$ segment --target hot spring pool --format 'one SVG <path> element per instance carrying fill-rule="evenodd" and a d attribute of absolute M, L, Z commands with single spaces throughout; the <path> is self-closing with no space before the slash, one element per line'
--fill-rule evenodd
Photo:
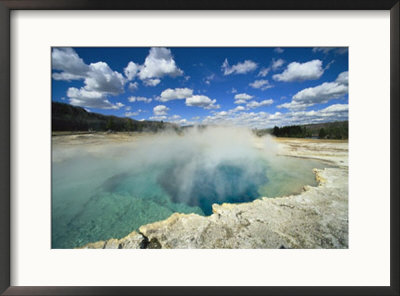
<path fill-rule="evenodd" d="M 300 192 L 304 185 L 316 185 L 315 176 L 311 169 L 327 167 L 323 163 L 311 160 L 278 156 L 242 142 L 214 140 L 209 142 L 209 134 L 206 141 L 203 137 L 188 141 L 182 138 L 147 139 L 134 144 L 112 145 L 64 146 L 60 147 L 53 145 L 52 182 L 52 248 L 71 248 L 78 247 L 90 242 L 123 237 L 142 225 L 168 218 L 174 212 L 208 215 L 212 214 L 212 203 L 233 203 L 248 202 L 263 196 L 272 197 L 286 195 Z"/>

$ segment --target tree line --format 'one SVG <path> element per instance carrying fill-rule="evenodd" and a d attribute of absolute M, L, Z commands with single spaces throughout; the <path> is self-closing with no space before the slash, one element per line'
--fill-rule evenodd
<path fill-rule="evenodd" d="M 52 131 L 133 131 L 142 132 L 146 131 L 153 132 L 169 128 L 174 129 L 180 129 L 177 125 L 171 123 L 160 121 L 141 121 L 109 115 L 105 115 L 86 111 L 84 108 L 74 106 L 67 104 L 55 102 L 52 102 Z"/>
<path fill-rule="evenodd" d="M 255 134 L 259 136 L 266 134 L 271 134 L 277 137 L 308 138 L 333 139 L 348 139 L 348 121 L 342 121 L 338 122 L 334 122 L 314 124 L 302 125 L 295 125 L 285 126 L 281 127 L 275 126 L 271 129 L 266 129 L 254 130 Z"/>

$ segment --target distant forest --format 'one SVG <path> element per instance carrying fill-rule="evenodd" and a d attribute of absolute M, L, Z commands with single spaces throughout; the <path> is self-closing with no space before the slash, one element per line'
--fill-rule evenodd
<path fill-rule="evenodd" d="M 57 102 L 52 102 L 52 131 L 122 131 L 145 132 L 155 132 L 167 129 L 172 129 L 179 132 L 185 128 L 189 128 L 192 126 L 181 127 L 172 123 L 160 121 L 140 121 L 127 118 L 123 118 L 110 115 L 105 115 L 86 111 L 84 108 Z M 252 131 L 258 136 L 262 136 L 266 134 L 271 134 L 277 137 L 315 138 L 328 139 L 348 139 L 348 121 L 301 125 L 295 125 L 280 127 L 276 126 L 268 129 L 256 129 Z M 199 128 L 207 128 L 203 125 L 200 125 Z"/>
<path fill-rule="evenodd" d="M 160 121 L 141 121 L 113 116 L 109 116 L 97 113 L 87 112 L 84 108 L 78 107 L 63 103 L 56 102 L 52 102 L 52 131 L 132 131 L 143 132 L 141 131 L 156 132 L 160 130 L 171 128 L 174 129 L 180 129 L 177 125 L 171 123 Z"/>
<path fill-rule="evenodd" d="M 254 133 L 259 136 L 267 134 L 271 134 L 277 137 L 309 138 L 332 139 L 348 139 L 348 121 L 336 121 L 338 122 L 321 123 L 315 124 L 299 125 L 295 125 L 280 127 L 276 126 L 271 129 L 264 129 L 254 130 Z"/>

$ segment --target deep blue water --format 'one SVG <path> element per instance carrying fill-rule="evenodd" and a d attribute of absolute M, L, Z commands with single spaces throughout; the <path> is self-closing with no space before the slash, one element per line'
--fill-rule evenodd
<path fill-rule="evenodd" d="M 166 191 L 172 202 L 177 203 L 184 203 L 190 206 L 199 207 L 206 216 L 212 214 L 212 204 L 225 202 L 228 203 L 236 203 L 252 201 L 260 196 L 259 187 L 267 183 L 268 179 L 265 173 L 267 166 L 262 161 L 252 164 L 258 168 L 250 172 L 247 169 L 237 164 L 227 162 L 218 164 L 214 170 L 210 171 L 201 167 L 196 169 L 194 173 L 196 177 L 188 190 L 182 190 L 180 186 L 181 179 L 179 176 L 183 176 L 185 166 L 179 163 L 167 167 L 160 175 L 157 180 L 161 187 Z"/>
<path fill-rule="evenodd" d="M 88 154 L 75 154 L 60 161 L 53 161 L 52 170 L 52 248 L 71 248 L 78 247 L 90 242 L 123 237 L 142 225 L 165 219 L 175 212 L 208 215 L 212 214 L 212 204 L 249 202 L 262 196 L 272 197 L 300 192 L 304 184 L 316 185 L 312 168 L 323 168 L 322 164 L 316 161 L 292 158 L 281 158 L 278 162 L 256 157 L 227 159 L 216 162 L 211 161 L 203 162 L 201 157 L 196 160 L 192 154 L 188 153 L 179 158 L 143 163 L 133 157 L 129 162 Z"/>

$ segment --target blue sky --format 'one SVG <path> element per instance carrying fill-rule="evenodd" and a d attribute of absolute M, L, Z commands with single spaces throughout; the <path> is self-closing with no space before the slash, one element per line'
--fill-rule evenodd
<path fill-rule="evenodd" d="M 254 128 L 264 128 L 294 124 L 314 123 L 348 119 L 348 48 L 306 48 L 237 47 L 149 48 L 103 48 L 87 47 L 65 48 L 52 48 L 52 100 L 83 107 L 88 111 L 132 118 L 138 120 L 160 120 L 174 122 L 181 125 L 196 124 L 217 124 L 247 126 Z"/>

